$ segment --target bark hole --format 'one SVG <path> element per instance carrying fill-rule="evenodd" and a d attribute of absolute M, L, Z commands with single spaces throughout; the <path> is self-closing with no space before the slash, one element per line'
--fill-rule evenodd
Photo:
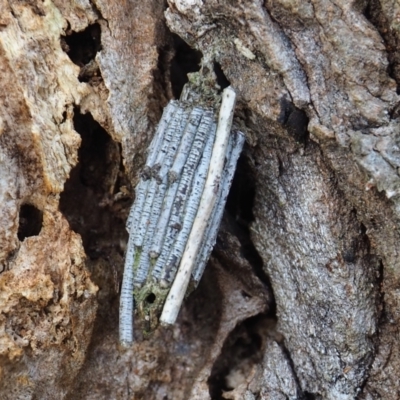
<path fill-rule="evenodd" d="M 155 302 L 156 298 L 156 297 L 154 293 L 150 293 L 146 298 L 146 302 L 150 304 L 153 304 Z"/>
<path fill-rule="evenodd" d="M 171 48 L 168 44 L 163 46 L 158 49 L 158 56 L 157 67 L 153 71 L 154 81 L 155 87 L 158 92 L 165 93 L 169 93 L 169 97 L 172 97 L 171 89 L 171 85 L 170 72 L 171 66 L 172 52 Z"/>
<path fill-rule="evenodd" d="M 266 314 L 261 314 L 244 321 L 235 328 L 229 335 L 225 341 L 220 354 L 213 366 L 208 382 L 210 395 L 212 400 L 223 400 L 223 392 L 234 390 L 236 387 L 247 381 L 251 374 L 253 366 L 261 362 L 263 358 L 266 336 L 265 331 L 269 324 L 270 319 Z"/>
<path fill-rule="evenodd" d="M 225 75 L 220 64 L 218 62 L 214 61 L 213 68 L 214 66 L 214 72 L 216 76 L 217 83 L 220 87 L 220 91 L 222 92 L 222 90 L 231 85 L 229 81 Z"/>
<path fill-rule="evenodd" d="M 316 398 L 314 394 L 308 392 L 304 392 L 304 399 L 307 400 L 312 400 L 316 399 Z"/>
<path fill-rule="evenodd" d="M 231 217 L 234 219 L 237 227 L 236 234 L 240 242 L 242 254 L 248 261 L 252 267 L 255 274 L 269 289 L 273 294 L 269 278 L 264 270 L 262 258 L 256 249 L 250 235 L 250 226 L 254 219 L 253 209 L 256 191 L 255 181 L 256 183 L 255 175 L 245 151 L 244 151 L 239 159 L 229 195 L 226 204 L 226 209 Z M 275 300 L 270 305 L 270 311 L 275 314 Z"/>
<path fill-rule="evenodd" d="M 77 65 L 81 67 L 87 64 L 95 58 L 97 52 L 101 50 L 101 29 L 99 23 L 94 23 L 96 24 L 89 25 L 86 29 L 81 32 L 75 32 L 71 31 L 67 36 L 63 37 L 63 39 L 67 45 L 66 52 L 72 61 Z"/>
<path fill-rule="evenodd" d="M 173 34 L 173 44 L 175 52 L 175 55 L 171 61 L 170 71 L 170 75 L 172 90 L 174 97 L 178 99 L 180 97 L 183 87 L 188 81 L 187 73 L 199 71 L 202 54 L 201 52 L 190 47 L 185 41 L 175 34 Z"/>
<path fill-rule="evenodd" d="M 73 62 L 81 68 L 81 69 L 78 79 L 82 82 L 89 82 L 92 77 L 101 75 L 99 68 L 95 60 L 96 53 L 101 50 L 101 26 L 96 22 L 95 24 L 89 25 L 83 32 L 71 32 L 62 38 L 62 46 L 65 51 Z"/>
<path fill-rule="evenodd" d="M 290 136 L 291 136 L 299 143 L 306 145 L 309 139 L 309 133 L 307 129 L 309 121 L 309 119 L 306 114 L 303 110 L 297 108 L 293 103 L 289 101 L 285 98 L 282 98 L 280 102 L 281 108 L 280 115 L 278 120 L 287 130 Z"/>
<path fill-rule="evenodd" d="M 38 209 L 34 206 L 30 204 L 23 204 L 20 209 L 19 216 L 19 224 L 17 236 L 20 241 L 23 241 L 25 238 L 39 235 L 42 227 L 43 219 L 43 212 Z"/>
<path fill-rule="evenodd" d="M 111 251 L 110 246 L 119 251 L 122 256 L 124 252 L 120 247 L 121 236 L 126 235 L 124 225 L 124 215 L 118 215 L 122 210 L 128 208 L 128 204 L 120 204 L 130 200 L 119 197 L 118 189 L 126 178 L 122 168 L 121 153 L 119 144 L 114 142 L 104 129 L 97 123 L 89 113 L 82 116 L 77 108 L 74 113 L 74 128 L 82 136 L 82 142 L 78 154 L 79 162 L 72 170 L 60 199 L 60 209 L 68 221 L 72 229 L 81 235 L 86 254 L 93 260 L 103 255 L 107 257 Z"/>

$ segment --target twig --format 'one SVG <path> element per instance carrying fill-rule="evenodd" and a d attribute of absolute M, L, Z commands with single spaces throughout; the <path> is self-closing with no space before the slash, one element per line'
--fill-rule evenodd
<path fill-rule="evenodd" d="M 192 276 L 196 284 L 199 282 L 202 276 L 213 247 L 214 247 L 225 207 L 226 202 L 233 179 L 238 159 L 242 150 L 245 138 L 241 132 L 236 132 L 231 135 L 229 145 L 230 147 L 229 154 L 227 154 L 227 161 L 224 168 L 223 179 L 218 195 L 218 202 L 215 206 L 204 236 L 202 247 L 198 254 Z"/>

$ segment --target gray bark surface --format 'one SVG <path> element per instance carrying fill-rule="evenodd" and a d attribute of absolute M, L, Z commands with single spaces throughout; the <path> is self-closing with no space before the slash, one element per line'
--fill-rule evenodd
<path fill-rule="evenodd" d="M 108 2 L 103 0 L 71 2 L 0 1 L 0 342 L 0 399 L 9 399 L 394 399 L 400 398 L 400 350 L 398 344 L 400 321 L 399 223 L 400 211 L 400 4 L 395 0 L 252 0 L 246 1 L 188 0 Z M 118 305 L 127 237 L 125 225 L 148 147 L 165 104 L 178 95 L 187 73 L 198 68 L 199 59 L 215 69 L 220 85 L 231 84 L 238 96 L 234 124 L 246 133 L 246 146 L 239 161 L 216 246 L 198 288 L 187 298 L 175 327 L 160 327 L 151 338 L 142 338 L 139 321 L 134 345 L 128 351 L 118 346 Z"/>

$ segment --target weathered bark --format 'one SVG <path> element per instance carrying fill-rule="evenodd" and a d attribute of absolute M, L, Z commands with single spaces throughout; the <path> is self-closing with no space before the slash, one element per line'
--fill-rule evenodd
<path fill-rule="evenodd" d="M 400 129 L 400 5 L 394 0 L 304 0 L 248 1 L 189 0 L 108 2 L 102 0 L 74 2 L 0 2 L 0 212 L 2 223 L 0 231 L 0 399 L 285 399 L 396 399 L 400 398 L 399 301 Z M 118 298 L 127 236 L 124 226 L 146 150 L 164 106 L 173 95 L 178 96 L 187 71 L 197 63 L 199 53 L 214 64 L 220 85 L 232 84 L 238 99 L 235 122 L 246 134 L 246 146 L 240 161 L 216 247 L 200 286 L 189 296 L 174 328 L 159 328 L 152 338 L 144 340 L 138 330 L 136 343 L 128 351 L 118 347 Z M 193 49 L 186 47 L 173 33 L 184 39 Z"/>

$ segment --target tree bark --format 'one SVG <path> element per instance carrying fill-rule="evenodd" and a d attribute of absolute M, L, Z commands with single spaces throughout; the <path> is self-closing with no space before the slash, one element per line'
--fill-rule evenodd
<path fill-rule="evenodd" d="M 0 260 L 0 399 L 399 399 L 400 352 L 398 342 L 400 323 L 399 221 L 400 215 L 400 6 L 396 0 L 283 0 L 267 1 L 168 0 L 168 5 L 156 0 L 115 2 L 100 0 L 73 2 L 0 1 Z M 240 159 L 216 245 L 199 287 L 186 300 L 175 327 L 160 327 L 151 338 L 142 338 L 139 328 L 132 348 L 124 349 L 118 345 L 118 303 L 127 238 L 125 223 L 146 152 L 165 104 L 180 93 L 188 72 L 196 70 L 201 59 L 213 67 L 220 87 L 233 86 L 237 99 L 234 122 L 246 135 L 246 146 Z"/>

